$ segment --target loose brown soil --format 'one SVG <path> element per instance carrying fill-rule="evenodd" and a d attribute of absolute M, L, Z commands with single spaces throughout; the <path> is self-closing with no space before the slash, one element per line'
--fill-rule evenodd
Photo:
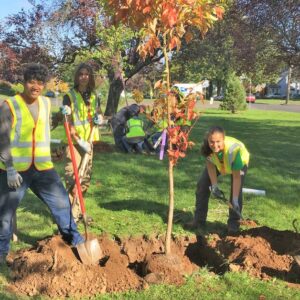
<path fill-rule="evenodd" d="M 100 142 L 96 142 L 93 144 L 93 148 L 95 153 L 104 153 L 108 152 L 110 153 L 115 151 L 115 147 L 114 146 L 102 141 L 98 141 Z M 61 161 L 65 156 L 65 146 L 63 145 L 58 145 L 60 146 L 52 147 L 51 149 L 51 153 L 52 161 L 55 162 Z"/>
<path fill-rule="evenodd" d="M 114 152 L 115 150 L 115 149 L 114 145 L 112 145 L 102 141 L 98 141 L 100 142 L 95 142 L 93 145 L 94 152 L 101 153 L 107 152 L 111 153 L 109 152 Z"/>
<path fill-rule="evenodd" d="M 266 227 L 257 227 L 242 232 L 238 235 L 221 237 L 216 234 L 205 237 L 199 236 L 175 238 L 172 242 L 172 254 L 167 257 L 164 253 L 164 242 L 162 238 L 156 237 L 146 237 L 123 239 L 112 239 L 105 235 L 98 238 L 99 242 L 104 253 L 104 258 L 100 260 L 98 265 L 88 266 L 81 264 L 74 249 L 72 250 L 58 235 L 41 241 L 34 247 L 28 250 L 21 250 L 11 258 L 12 279 L 9 286 L 10 290 L 17 294 L 25 294 L 31 296 L 42 294 L 54 298 L 90 296 L 101 293 L 142 289 L 147 288 L 149 284 L 164 283 L 183 285 L 185 276 L 191 274 L 200 267 L 207 266 L 213 271 L 220 274 L 230 271 L 238 272 L 245 271 L 251 275 L 264 279 L 279 278 L 298 287 L 300 280 L 300 268 L 295 263 L 291 255 L 295 249 L 300 249 L 300 234 L 289 231 L 279 231 Z"/>
<path fill-rule="evenodd" d="M 52 161 L 55 162 L 61 161 L 64 157 L 65 150 L 65 146 L 61 145 L 63 146 L 52 147 L 51 149 L 51 153 Z"/>

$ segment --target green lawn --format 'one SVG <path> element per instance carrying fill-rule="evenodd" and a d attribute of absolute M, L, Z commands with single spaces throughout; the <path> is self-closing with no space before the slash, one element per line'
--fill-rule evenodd
<path fill-rule="evenodd" d="M 300 127 L 300 114 L 292 113 L 251 110 L 235 115 L 220 110 L 207 110 L 194 128 L 191 138 L 196 144 L 185 159 L 181 160 L 175 170 L 175 211 L 176 223 L 173 229 L 174 235 L 191 234 L 183 229 L 183 223 L 191 219 L 194 206 L 194 195 L 196 183 L 204 164 L 204 160 L 200 156 L 199 150 L 204 133 L 209 126 L 216 124 L 223 125 L 229 135 L 234 136 L 245 143 L 251 154 L 250 165 L 245 187 L 266 190 L 266 197 L 245 195 L 243 216 L 256 220 L 259 224 L 282 230 L 292 230 L 292 220 L 300 215 L 299 197 L 300 193 L 300 182 L 299 178 L 300 166 L 300 141 L 299 137 Z M 114 153 L 97 153 L 94 158 L 94 173 L 91 187 L 86 195 L 87 211 L 95 220 L 91 230 L 98 234 L 106 232 L 112 235 L 124 236 L 156 233 L 165 233 L 168 204 L 168 191 L 167 160 L 159 161 L 156 157 Z M 243 273 L 228 273 L 222 276 L 213 274 L 203 268 L 199 273 L 189 278 L 186 284 L 180 287 L 159 285 L 142 292 L 130 292 L 122 294 L 100 296 L 96 299 L 258 299 L 263 294 L 267 299 L 300 299 L 300 290 L 288 288 L 279 280 L 268 282 L 257 280 Z M 38 240 L 57 231 L 45 206 L 29 192 L 18 210 L 18 225 L 20 242 L 12 245 L 12 251 L 32 245 Z M 227 206 L 211 199 L 208 219 L 209 223 L 208 230 L 221 232 L 226 228 Z M 21 299 L 4 291 L 5 277 L 0 275 L 0 299 Z M 229 178 L 221 178 L 221 188 L 229 195 Z M 61 138 L 63 134 L 62 128 L 54 130 L 52 138 Z M 112 143 L 112 136 L 103 136 L 104 141 Z M 56 166 L 62 176 L 62 162 Z"/>
<path fill-rule="evenodd" d="M 285 104 L 286 100 L 284 99 L 256 99 L 255 103 L 264 104 L 276 104 L 280 105 L 281 104 Z M 299 105 L 300 105 L 300 99 L 290 99 L 288 103 L 288 104 Z"/>

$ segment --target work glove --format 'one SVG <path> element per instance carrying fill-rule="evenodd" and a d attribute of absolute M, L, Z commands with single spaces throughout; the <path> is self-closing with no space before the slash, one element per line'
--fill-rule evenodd
<path fill-rule="evenodd" d="M 71 109 L 68 105 L 64 105 L 60 107 L 61 113 L 64 115 L 71 115 Z"/>
<path fill-rule="evenodd" d="M 23 179 L 21 175 L 16 171 L 14 167 L 8 167 L 7 170 L 7 183 L 10 189 L 11 188 L 15 188 L 13 189 L 20 187 L 23 181 Z"/>
<path fill-rule="evenodd" d="M 79 139 L 77 142 L 80 147 L 87 153 L 90 153 L 92 149 L 92 147 L 90 143 L 82 139 Z"/>
<path fill-rule="evenodd" d="M 94 126 L 95 125 L 102 125 L 104 121 L 104 119 L 102 115 L 100 114 L 96 114 L 93 119 Z"/>
<path fill-rule="evenodd" d="M 211 187 L 211 192 L 212 196 L 218 199 L 224 199 L 224 195 L 223 191 L 222 191 L 218 188 L 217 184 L 213 185 Z"/>

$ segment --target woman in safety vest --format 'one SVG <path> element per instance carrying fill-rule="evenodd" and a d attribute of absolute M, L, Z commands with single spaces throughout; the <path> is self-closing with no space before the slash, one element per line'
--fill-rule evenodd
<path fill-rule="evenodd" d="M 201 151 L 203 156 L 206 158 L 206 166 L 197 184 L 196 195 L 196 205 L 194 219 L 191 223 L 187 224 L 190 228 L 204 227 L 206 223 L 208 208 L 208 203 L 210 194 L 219 199 L 224 199 L 224 194 L 218 187 L 218 175 L 231 175 L 231 194 L 230 201 L 234 209 L 229 209 L 229 216 L 227 224 L 229 233 L 236 233 L 239 229 L 239 222 L 242 209 L 242 189 L 249 162 L 249 153 L 244 144 L 240 141 L 232 137 L 226 136 L 223 127 L 215 126 L 210 128 L 204 140 Z M 240 212 L 239 214 L 234 211 Z"/>
<path fill-rule="evenodd" d="M 99 131 L 97 127 L 93 132 L 93 137 L 90 136 L 92 132 L 92 127 L 103 124 L 103 118 L 100 106 L 100 100 L 96 95 L 94 91 L 95 87 L 95 81 L 92 68 L 87 63 L 81 63 L 78 67 L 75 73 L 74 80 L 74 87 L 64 96 L 63 101 L 62 114 L 67 115 L 70 126 L 71 135 L 74 142 L 74 150 L 78 169 L 80 170 L 84 155 L 89 155 L 88 163 L 81 178 L 80 177 L 82 192 L 86 192 L 90 184 L 92 169 L 92 159 L 93 155 L 92 148 L 90 141 L 94 142 L 99 141 Z M 73 175 L 74 173 L 69 146 L 66 149 L 66 164 L 65 168 L 66 186 L 69 192 L 70 200 L 72 204 L 72 210 L 75 220 L 78 221 L 82 216 L 79 203 L 75 196 L 75 192 L 74 188 L 75 184 Z"/>

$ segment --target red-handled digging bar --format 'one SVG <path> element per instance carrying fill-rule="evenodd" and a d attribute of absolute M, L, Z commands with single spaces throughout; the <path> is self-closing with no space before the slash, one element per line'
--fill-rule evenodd
<path fill-rule="evenodd" d="M 74 173 L 77 192 L 83 217 L 84 226 L 85 230 L 85 242 L 76 246 L 80 259 L 83 264 L 98 264 L 100 259 L 103 257 L 103 254 L 97 239 L 93 239 L 89 240 L 88 238 L 87 225 L 87 217 L 81 187 L 78 172 L 76 160 L 74 150 L 74 148 L 71 137 L 69 125 L 66 114 L 65 119 L 64 125 L 68 141 Z"/>

